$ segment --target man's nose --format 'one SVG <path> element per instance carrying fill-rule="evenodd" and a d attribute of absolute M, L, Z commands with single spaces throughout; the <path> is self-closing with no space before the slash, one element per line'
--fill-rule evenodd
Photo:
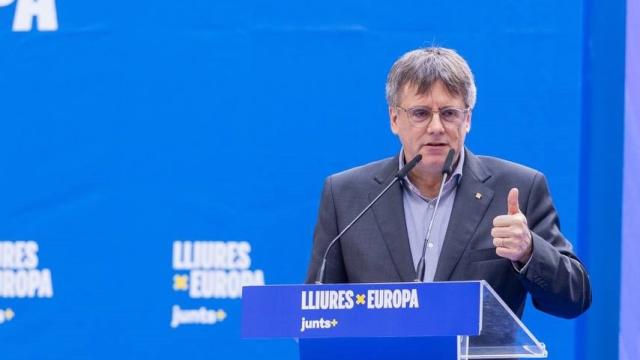
<path fill-rule="evenodd" d="M 439 114 L 439 112 L 434 112 L 430 121 L 427 127 L 428 132 L 431 133 L 437 133 L 444 132 L 444 125 L 441 120 Z"/>

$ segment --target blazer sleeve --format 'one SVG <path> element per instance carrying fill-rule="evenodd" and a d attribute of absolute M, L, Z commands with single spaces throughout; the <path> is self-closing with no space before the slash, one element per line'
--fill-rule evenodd
<path fill-rule="evenodd" d="M 315 227 L 311 258 L 307 273 L 306 283 L 312 283 L 316 281 L 317 272 L 320 268 L 323 256 L 330 242 L 336 237 L 338 233 L 337 214 L 334 199 L 332 177 L 328 177 L 325 181 L 321 197 L 318 219 Z M 324 279 L 324 283 L 343 283 L 348 282 L 343 260 L 340 244 L 336 242 L 328 253 Z"/>
<path fill-rule="evenodd" d="M 523 286 L 531 293 L 534 307 L 551 314 L 566 318 L 572 318 L 581 314 L 589 308 L 592 298 L 590 281 L 586 269 L 574 253 L 571 244 L 560 231 L 559 219 L 551 198 L 546 180 L 542 174 L 537 172 L 534 178 L 527 202 L 525 213 L 532 236 L 533 250 L 531 259 L 527 269 L 521 276 Z"/>

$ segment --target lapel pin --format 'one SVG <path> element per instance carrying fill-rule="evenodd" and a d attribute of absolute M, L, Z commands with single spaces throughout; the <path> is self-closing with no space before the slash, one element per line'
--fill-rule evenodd
<path fill-rule="evenodd" d="M 478 192 L 475 194 L 475 198 L 477 199 L 481 199 L 482 198 L 482 194 Z"/>

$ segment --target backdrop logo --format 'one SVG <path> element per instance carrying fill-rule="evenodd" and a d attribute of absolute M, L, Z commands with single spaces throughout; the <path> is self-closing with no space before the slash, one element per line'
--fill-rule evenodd
<path fill-rule="evenodd" d="M 1 325 L 12 320 L 14 318 L 15 314 L 11 308 L 6 308 L 8 309 L 0 309 L 0 325 Z"/>
<path fill-rule="evenodd" d="M 38 253 L 39 247 L 36 241 L 0 241 L 0 298 L 51 298 L 53 295 L 52 276 L 50 270 L 46 268 L 38 269 L 39 261 Z"/>
<path fill-rule="evenodd" d="M 31 31 L 35 21 L 38 31 L 54 31 L 58 30 L 57 10 L 55 0 L 0 0 L 0 7 L 4 7 L 10 5 L 15 2 L 15 10 L 12 28 L 14 32 L 20 32 Z"/>
<path fill-rule="evenodd" d="M 245 241 L 173 241 L 173 270 L 177 272 L 173 277 L 173 289 L 177 292 L 184 292 L 192 299 L 239 299 L 242 294 L 242 286 L 264 285 L 264 272 L 259 269 L 251 269 L 251 245 Z M 171 327 L 187 324 L 194 324 L 213 325 L 226 319 L 228 313 L 223 309 L 210 309 L 203 307 L 196 309 L 183 309 L 175 304 L 172 309 L 172 316 Z"/>

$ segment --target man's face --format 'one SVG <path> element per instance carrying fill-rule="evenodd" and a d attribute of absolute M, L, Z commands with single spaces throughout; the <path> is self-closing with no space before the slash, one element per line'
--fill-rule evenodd
<path fill-rule="evenodd" d="M 453 148 L 455 152 L 454 164 L 463 148 L 466 135 L 471 125 L 471 111 L 464 112 L 462 120 L 458 122 L 446 122 L 441 118 L 442 114 L 433 114 L 432 120 L 421 126 L 411 122 L 409 112 L 390 105 L 389 112 L 392 132 L 398 136 L 404 148 L 404 153 L 407 163 L 419 153 L 424 157 L 414 170 L 425 176 L 440 176 L 448 150 Z M 400 94 L 398 106 L 404 109 L 427 108 L 437 112 L 445 108 L 452 108 L 465 109 L 465 103 L 461 97 L 451 95 L 443 84 L 437 81 L 428 92 L 419 96 L 416 92 L 417 88 L 412 85 L 406 85 Z"/>

